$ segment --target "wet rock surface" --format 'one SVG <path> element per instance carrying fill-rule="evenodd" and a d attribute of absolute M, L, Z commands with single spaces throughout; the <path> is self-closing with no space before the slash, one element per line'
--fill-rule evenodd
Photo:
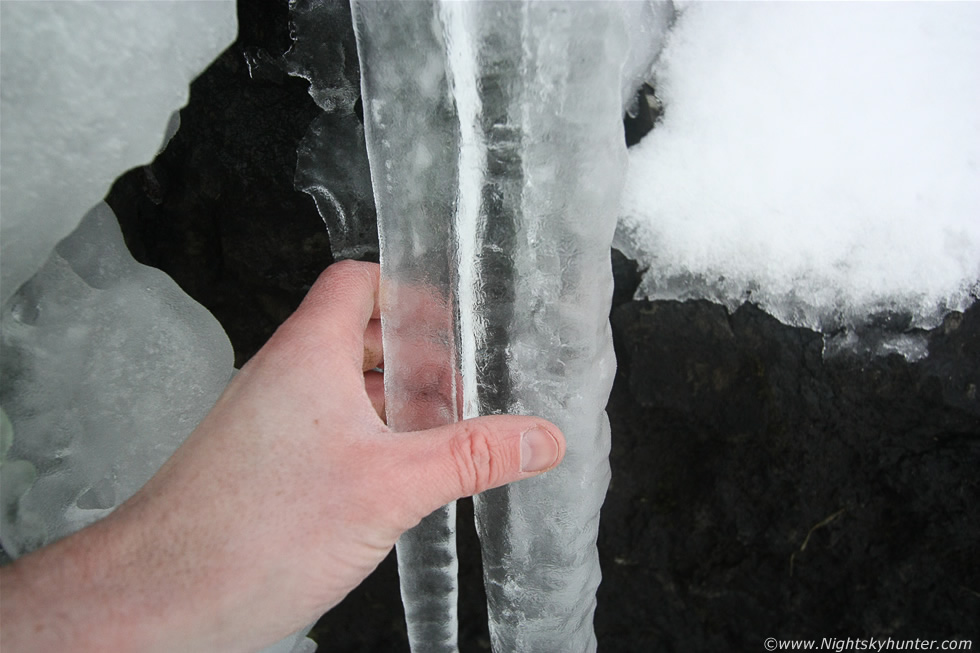
<path fill-rule="evenodd" d="M 821 334 L 786 326 L 749 304 L 733 312 L 709 302 L 632 302 L 639 275 L 636 264 L 614 252 L 617 285 L 611 317 L 620 368 L 610 400 L 613 481 L 602 514 L 599 542 L 604 577 L 595 621 L 600 651 L 759 651 L 766 637 L 978 638 L 976 615 L 980 613 L 980 479 L 980 305 L 948 316 L 943 325 L 925 334 L 929 355 L 921 360 L 843 352 L 826 358 Z M 219 318 L 234 344 L 238 363 L 245 362 L 292 310 L 331 257 L 329 240 L 311 197 L 293 189 L 297 145 L 320 112 L 307 93 L 305 81 L 277 73 L 276 60 L 289 47 L 285 3 L 241 2 L 239 40 L 195 82 L 177 134 L 155 163 L 122 176 L 109 197 L 136 258 L 166 271 Z M 408 650 L 393 555 L 373 575 L 321 621 L 314 632 L 323 650 L 352 651 Z M 460 505 L 461 650 L 489 650 L 479 557 L 470 504 Z"/>

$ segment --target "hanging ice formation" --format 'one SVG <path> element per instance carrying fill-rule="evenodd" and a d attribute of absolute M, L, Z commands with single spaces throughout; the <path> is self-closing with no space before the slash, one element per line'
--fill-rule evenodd
<path fill-rule="evenodd" d="M 0 153 L 0 194 L 3 198 L 0 231 L 0 415 L 0 546 L 13 558 L 65 536 L 112 511 L 147 480 L 206 413 L 232 375 L 232 347 L 216 319 L 161 272 L 139 264 L 129 254 L 112 210 L 101 201 L 114 177 L 127 168 L 152 158 L 166 126 L 164 145 L 180 123 L 174 110 L 187 100 L 189 81 L 235 37 L 236 25 L 234 2 L 74 3 L 0 2 L 3 149 Z"/>
<path fill-rule="evenodd" d="M 217 320 L 160 271 L 137 263 L 127 249 L 114 212 L 101 199 L 115 175 L 152 157 L 166 125 L 166 142 L 180 123 L 171 112 L 186 101 L 189 81 L 235 37 L 236 25 L 234 2 L 171 2 L 95 3 L 0 2 L 0 66 L 3 151 L 0 155 L 0 194 L 3 198 L 0 246 L 0 559 L 19 556 L 69 534 L 108 514 L 145 483 L 207 413 L 233 373 L 233 348 Z M 315 647 L 304 629 L 265 649 L 262 653 L 310 653 Z"/>
<path fill-rule="evenodd" d="M 616 367 L 607 319 L 612 287 L 609 253 L 627 159 L 622 125 L 623 105 L 659 50 L 672 15 L 671 4 L 638 2 L 395 3 L 354 0 L 353 9 L 362 76 L 366 136 L 379 220 L 388 420 L 394 431 L 411 431 L 484 414 L 507 413 L 536 414 L 555 421 L 565 432 L 569 448 L 561 466 L 543 476 L 484 493 L 476 498 L 477 527 L 481 543 L 494 651 L 582 651 L 596 648 L 592 619 L 600 576 L 595 546 L 599 511 L 609 481 L 609 428 L 604 409 Z M 409 636 L 413 651 L 457 650 L 455 512 L 452 504 L 433 514 L 400 540 L 397 550 Z"/>

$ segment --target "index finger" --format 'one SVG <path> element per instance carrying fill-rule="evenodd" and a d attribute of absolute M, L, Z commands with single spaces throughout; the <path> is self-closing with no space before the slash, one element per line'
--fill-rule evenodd
<path fill-rule="evenodd" d="M 316 315 L 325 312 L 336 317 L 338 308 L 340 314 L 351 316 L 354 320 L 349 326 L 366 326 L 368 319 L 380 319 L 380 308 L 378 291 L 380 276 L 380 266 L 376 263 L 348 260 L 344 260 L 331 265 L 322 272 L 298 308 L 297 313 L 311 313 L 316 320 Z"/>
<path fill-rule="evenodd" d="M 313 338 L 315 347 L 350 359 L 359 374 L 363 371 L 364 333 L 370 321 L 380 317 L 378 286 L 380 278 L 380 267 L 374 263 L 351 261 L 341 261 L 330 266 L 321 274 L 288 322 L 288 329 L 304 335 L 304 339 Z"/>

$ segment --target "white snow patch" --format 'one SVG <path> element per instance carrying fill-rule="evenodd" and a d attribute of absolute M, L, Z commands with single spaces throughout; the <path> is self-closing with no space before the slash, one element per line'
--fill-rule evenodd
<path fill-rule="evenodd" d="M 980 286 L 980 3 L 691 3 L 683 7 L 652 80 L 666 111 L 661 123 L 632 151 L 617 246 L 649 267 L 637 296 L 654 299 L 706 297 L 735 307 L 748 298 L 787 323 L 827 329 L 860 322 L 881 311 L 912 313 L 914 326 L 934 326 L 946 311 L 968 307 Z"/>

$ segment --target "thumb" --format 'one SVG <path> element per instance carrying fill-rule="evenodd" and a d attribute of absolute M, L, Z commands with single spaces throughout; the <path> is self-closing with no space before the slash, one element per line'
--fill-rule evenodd
<path fill-rule="evenodd" d="M 476 494 L 514 481 L 532 477 L 555 467 L 564 456 L 566 444 L 563 434 L 556 426 L 540 418 L 497 415 L 470 419 L 417 433 L 420 437 L 411 439 L 416 450 L 418 465 L 414 471 L 433 510 L 459 498 Z"/>

